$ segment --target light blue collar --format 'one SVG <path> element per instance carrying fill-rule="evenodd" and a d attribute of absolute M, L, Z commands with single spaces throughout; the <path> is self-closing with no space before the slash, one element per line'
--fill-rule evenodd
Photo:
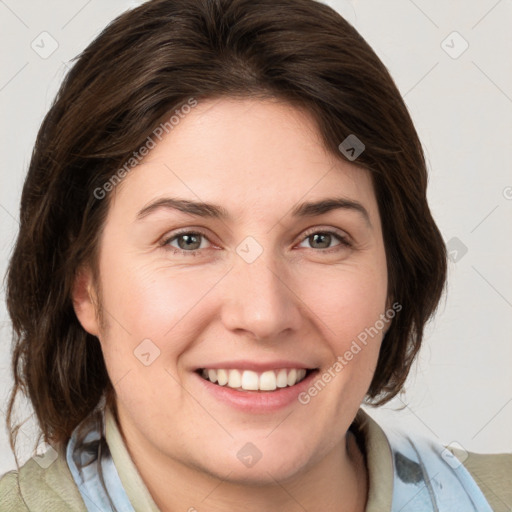
<path fill-rule="evenodd" d="M 389 430 L 385 432 L 392 453 L 394 470 L 392 512 L 493 512 L 489 504 L 478 486 L 462 463 L 446 448 L 430 439 L 419 437 L 415 437 L 414 441 L 405 434 Z"/>
<path fill-rule="evenodd" d="M 390 512 L 493 512 L 478 486 L 461 463 L 443 446 L 423 438 L 410 439 L 407 435 L 388 430 L 385 434 L 392 452 L 394 472 L 392 508 Z M 88 512 L 108 512 L 114 510 L 118 512 L 135 512 L 123 487 L 108 447 L 105 436 L 105 420 L 104 416 L 89 417 L 74 430 L 67 446 L 67 462 L 74 480 L 82 496 Z M 83 428 L 82 434 L 84 442 L 78 443 L 79 428 Z M 101 480 L 99 466 L 102 470 L 104 485 Z"/>
<path fill-rule="evenodd" d="M 105 419 L 104 414 L 100 417 L 89 416 L 73 432 L 67 446 L 66 456 L 67 462 L 74 480 L 80 492 L 88 512 L 109 512 L 113 510 L 117 512 L 135 512 L 123 487 L 106 441 L 105 432 Z M 83 428 L 83 442 L 79 442 L 79 428 Z"/>

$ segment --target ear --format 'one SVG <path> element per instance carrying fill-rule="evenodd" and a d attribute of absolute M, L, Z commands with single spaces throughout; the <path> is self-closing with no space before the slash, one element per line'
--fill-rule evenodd
<path fill-rule="evenodd" d="M 74 310 L 79 321 L 83 328 L 89 333 L 95 336 L 99 336 L 98 306 L 98 302 L 93 283 L 92 273 L 89 268 L 81 267 L 76 273 L 72 291 L 72 301 Z"/>

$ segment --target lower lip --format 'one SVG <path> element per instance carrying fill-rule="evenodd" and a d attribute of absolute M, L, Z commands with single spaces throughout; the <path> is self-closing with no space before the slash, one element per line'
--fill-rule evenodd
<path fill-rule="evenodd" d="M 202 386 L 218 400 L 244 412 L 257 413 L 261 413 L 272 412 L 283 408 L 295 403 L 299 403 L 298 398 L 299 394 L 305 391 L 318 374 L 318 370 L 314 370 L 301 381 L 293 386 L 282 388 L 278 388 L 274 391 L 238 391 L 232 388 L 215 384 L 205 379 L 195 372 L 194 374 L 200 382 Z"/>

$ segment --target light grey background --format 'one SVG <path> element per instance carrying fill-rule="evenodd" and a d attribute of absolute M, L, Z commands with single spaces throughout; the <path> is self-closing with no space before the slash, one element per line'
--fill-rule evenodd
<path fill-rule="evenodd" d="M 408 381 L 406 393 L 379 410 L 369 410 L 375 418 L 431 435 L 446 444 L 456 442 L 467 450 L 487 452 L 512 451 L 512 340 L 512 229 L 512 158 L 510 150 L 512 135 L 512 4 L 511 0 L 451 1 L 373 0 L 333 1 L 326 2 L 348 19 L 368 41 L 388 67 L 406 101 L 425 148 L 430 170 L 429 199 L 435 218 L 451 251 L 448 295 L 428 329 L 421 355 Z M 42 2 L 23 0 L 0 0 L 1 61 L 0 76 L 1 133 L 0 244 L 0 271 L 3 277 L 17 232 L 18 204 L 36 132 L 71 61 L 118 13 L 139 3 L 122 0 L 49 0 Z M 7 392 L 11 385 L 9 326 L 2 285 L 0 309 L 0 474 L 14 466 L 4 425 Z M 21 442 L 29 442 L 32 429 L 24 427 Z M 55 43 L 59 47 L 50 55 L 46 55 Z"/>

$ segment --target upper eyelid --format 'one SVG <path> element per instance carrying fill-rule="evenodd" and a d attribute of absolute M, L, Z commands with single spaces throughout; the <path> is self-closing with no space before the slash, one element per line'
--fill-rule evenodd
<path fill-rule="evenodd" d="M 349 234 L 344 230 L 337 228 L 329 227 L 331 228 L 314 227 L 308 229 L 304 231 L 302 235 L 302 239 L 303 239 L 316 233 L 329 233 L 334 234 L 342 238 L 351 238 Z"/>

